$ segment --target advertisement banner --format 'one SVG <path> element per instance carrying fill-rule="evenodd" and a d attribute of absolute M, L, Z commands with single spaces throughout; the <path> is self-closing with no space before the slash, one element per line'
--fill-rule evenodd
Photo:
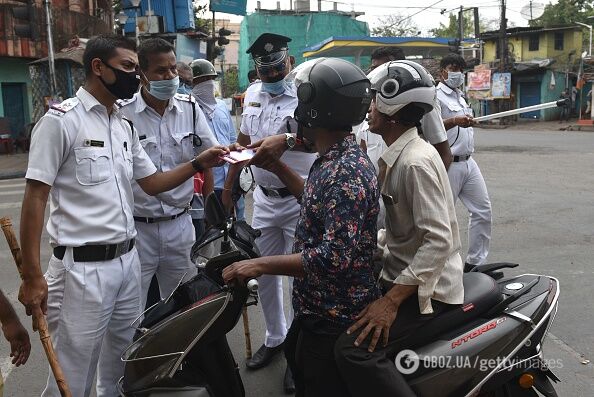
<path fill-rule="evenodd" d="M 492 91 L 491 89 L 493 98 L 509 98 L 511 93 L 511 73 L 494 73 L 493 76 Z"/>
<path fill-rule="evenodd" d="M 246 15 L 246 6 L 247 0 L 210 0 L 210 11 L 220 12 L 238 15 Z"/>
<path fill-rule="evenodd" d="M 483 90 L 489 90 L 491 87 L 491 70 L 479 70 L 468 73 L 468 90 L 478 91 Z"/>

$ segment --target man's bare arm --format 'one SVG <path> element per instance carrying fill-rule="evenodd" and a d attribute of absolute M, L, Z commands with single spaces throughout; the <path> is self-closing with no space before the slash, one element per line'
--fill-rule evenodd
<path fill-rule="evenodd" d="M 26 184 L 21 213 L 20 236 L 22 255 L 22 274 L 23 280 L 19 294 L 19 299 L 26 308 L 27 314 L 31 315 L 33 310 L 40 310 L 45 314 L 47 311 L 47 284 L 42 273 L 40 263 L 40 245 L 44 219 L 45 210 L 51 186 L 39 181 L 28 179 Z"/>
<path fill-rule="evenodd" d="M 447 170 L 448 170 L 450 165 L 451 165 L 452 159 L 452 154 L 450 149 L 449 142 L 446 140 L 443 142 L 432 145 L 435 147 L 439 154 L 443 162 L 446 169 Z"/>

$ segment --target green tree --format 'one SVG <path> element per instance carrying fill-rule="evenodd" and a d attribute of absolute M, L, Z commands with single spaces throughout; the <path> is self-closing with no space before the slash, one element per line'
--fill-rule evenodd
<path fill-rule="evenodd" d="M 546 5 L 544 13 L 541 17 L 530 22 L 530 26 L 540 26 L 549 27 L 570 25 L 576 22 L 589 23 L 593 22 L 587 18 L 594 15 L 594 0 L 560 0 L 556 3 Z"/>
<path fill-rule="evenodd" d="M 418 27 L 413 23 L 412 19 L 400 14 L 392 14 L 385 17 L 378 18 L 378 25 L 371 29 L 372 36 L 385 37 L 405 37 L 416 36 L 420 33 Z"/>
<path fill-rule="evenodd" d="M 459 31 L 458 22 L 458 14 L 450 13 L 447 26 L 440 22 L 439 27 L 430 30 L 430 33 L 435 37 L 440 37 L 451 38 L 459 36 L 458 29 Z M 474 16 L 473 12 L 469 10 L 464 12 L 463 23 L 464 37 L 466 38 L 475 36 L 474 27 Z M 498 29 L 499 23 L 498 19 L 485 19 L 479 17 L 479 28 L 480 32 Z"/>
<path fill-rule="evenodd" d="M 195 29 L 210 36 L 212 33 L 212 18 L 203 18 L 208 10 L 207 4 L 201 5 L 195 3 L 193 9 L 194 9 Z"/>
<path fill-rule="evenodd" d="M 239 92 L 239 81 L 238 70 L 236 67 L 232 67 L 224 72 L 222 88 L 222 97 L 227 98 L 232 97 L 235 93 Z"/>

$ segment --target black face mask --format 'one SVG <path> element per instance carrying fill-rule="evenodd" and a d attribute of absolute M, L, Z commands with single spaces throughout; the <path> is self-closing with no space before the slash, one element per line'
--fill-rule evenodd
<path fill-rule="evenodd" d="M 138 71 L 126 72 L 122 70 L 115 68 L 103 61 L 102 61 L 106 66 L 113 70 L 116 78 L 115 82 L 111 84 L 106 83 L 100 75 L 99 78 L 102 83 L 109 92 L 117 98 L 122 99 L 130 99 L 138 90 L 140 82 L 140 76 Z"/>

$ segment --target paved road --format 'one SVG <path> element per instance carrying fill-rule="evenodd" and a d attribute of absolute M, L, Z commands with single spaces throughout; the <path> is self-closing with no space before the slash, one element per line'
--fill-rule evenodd
<path fill-rule="evenodd" d="M 476 130 L 477 151 L 476 158 L 486 179 L 494 210 L 493 240 L 490 261 L 514 261 L 522 264 L 514 273 L 545 273 L 557 277 L 561 283 L 561 300 L 558 315 L 545 346 L 546 358 L 557 359 L 563 366 L 554 370 L 563 382 L 556 386 L 560 396 L 594 396 L 594 368 L 592 364 L 584 365 L 582 361 L 594 358 L 594 318 L 591 314 L 592 304 L 591 288 L 594 277 L 594 133 L 566 132 L 541 132 L 514 130 Z M 0 367 L 7 378 L 5 396 L 37 396 L 43 388 L 47 371 L 41 347 L 35 334 L 31 360 L 26 366 L 12 370 L 8 360 L 8 349 L 6 343 L 0 342 Z M 279 357 L 270 367 L 256 372 L 245 372 L 243 328 L 240 323 L 229 337 L 232 348 L 240 365 L 248 396 L 282 396 L 282 378 L 285 366 Z M 22 179 L 0 181 L 0 216 L 11 215 L 17 228 L 24 183 Z M 5 242 L 0 241 L 0 286 L 12 302 L 17 302 L 18 278 Z M 250 309 L 252 340 L 255 351 L 260 344 L 264 335 L 262 314 L 257 307 Z M 457 209 L 465 251 L 467 215 L 459 202 Z M 47 263 L 50 248 L 44 247 L 42 251 L 42 262 Z M 27 327 L 30 322 L 24 315 L 21 306 L 17 304 L 17 309 Z"/>

